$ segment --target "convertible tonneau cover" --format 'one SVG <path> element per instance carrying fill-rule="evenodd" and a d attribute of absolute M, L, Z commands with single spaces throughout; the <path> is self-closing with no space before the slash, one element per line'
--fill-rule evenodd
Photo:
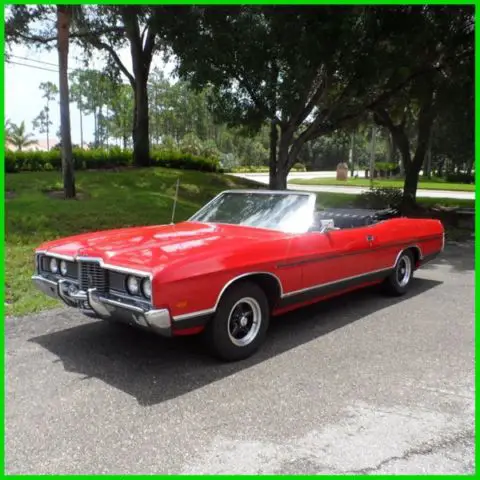
<path fill-rule="evenodd" d="M 399 211 L 393 208 L 383 209 L 379 210 L 371 209 L 339 208 L 325 208 L 316 212 L 317 219 L 330 219 L 334 220 L 335 227 L 342 228 L 350 228 L 368 225 L 376 223 L 380 221 L 399 216 Z"/>

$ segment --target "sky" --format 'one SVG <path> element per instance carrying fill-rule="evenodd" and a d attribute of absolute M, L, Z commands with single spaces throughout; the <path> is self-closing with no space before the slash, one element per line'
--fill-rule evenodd
<path fill-rule="evenodd" d="M 24 120 L 28 132 L 33 133 L 37 139 L 42 139 L 47 136 L 33 130 L 32 122 L 45 106 L 45 101 L 39 88 L 40 83 L 49 81 L 58 85 L 58 55 L 56 49 L 49 51 L 40 51 L 22 46 L 14 46 L 9 53 L 11 54 L 10 63 L 5 62 L 5 115 L 12 123 L 19 124 Z M 71 102 L 70 107 L 72 140 L 73 144 L 80 144 L 80 113 L 75 104 Z M 77 47 L 71 46 L 69 54 L 69 71 L 84 67 L 81 50 Z M 83 116 L 83 129 L 84 143 L 93 141 L 94 122 L 92 116 Z M 59 129 L 59 106 L 57 101 L 56 105 L 50 104 L 52 125 L 50 137 L 53 138 Z M 152 62 L 152 71 L 154 67 L 162 68 L 167 76 L 173 71 L 173 64 L 166 65 L 158 55 Z M 125 65 L 131 71 L 130 51 L 127 47 L 117 52 Z M 104 58 L 99 55 L 87 67 L 101 70 L 105 63 Z"/>

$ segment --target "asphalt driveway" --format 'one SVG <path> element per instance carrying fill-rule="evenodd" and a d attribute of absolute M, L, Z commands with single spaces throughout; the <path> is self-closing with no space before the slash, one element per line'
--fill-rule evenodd
<path fill-rule="evenodd" d="M 267 342 L 257 356 L 237 364 L 221 364 L 210 358 L 195 339 L 164 340 L 130 328 L 94 321 L 64 308 L 29 317 L 6 319 L 7 400 L 6 407 L 6 473 L 84 473 L 273 473 L 472 473 L 474 468 L 474 274 L 473 245 L 449 245 L 442 257 L 418 273 L 410 294 L 400 299 L 385 298 L 373 289 L 356 293 L 284 316 L 274 322 Z"/>

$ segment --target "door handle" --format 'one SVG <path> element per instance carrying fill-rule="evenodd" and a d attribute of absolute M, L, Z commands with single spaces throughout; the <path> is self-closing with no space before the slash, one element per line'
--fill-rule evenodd
<path fill-rule="evenodd" d="M 366 239 L 369 242 L 373 242 L 375 239 L 376 238 L 372 235 L 368 235 L 367 234 Z"/>

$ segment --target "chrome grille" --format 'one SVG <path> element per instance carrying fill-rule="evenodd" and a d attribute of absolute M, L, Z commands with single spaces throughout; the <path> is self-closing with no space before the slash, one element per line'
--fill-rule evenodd
<path fill-rule="evenodd" d="M 94 288 L 100 293 L 106 293 L 108 288 L 108 280 L 107 271 L 100 266 L 98 262 L 91 262 L 79 261 L 79 277 L 80 289 L 86 291 L 89 289 Z"/>

